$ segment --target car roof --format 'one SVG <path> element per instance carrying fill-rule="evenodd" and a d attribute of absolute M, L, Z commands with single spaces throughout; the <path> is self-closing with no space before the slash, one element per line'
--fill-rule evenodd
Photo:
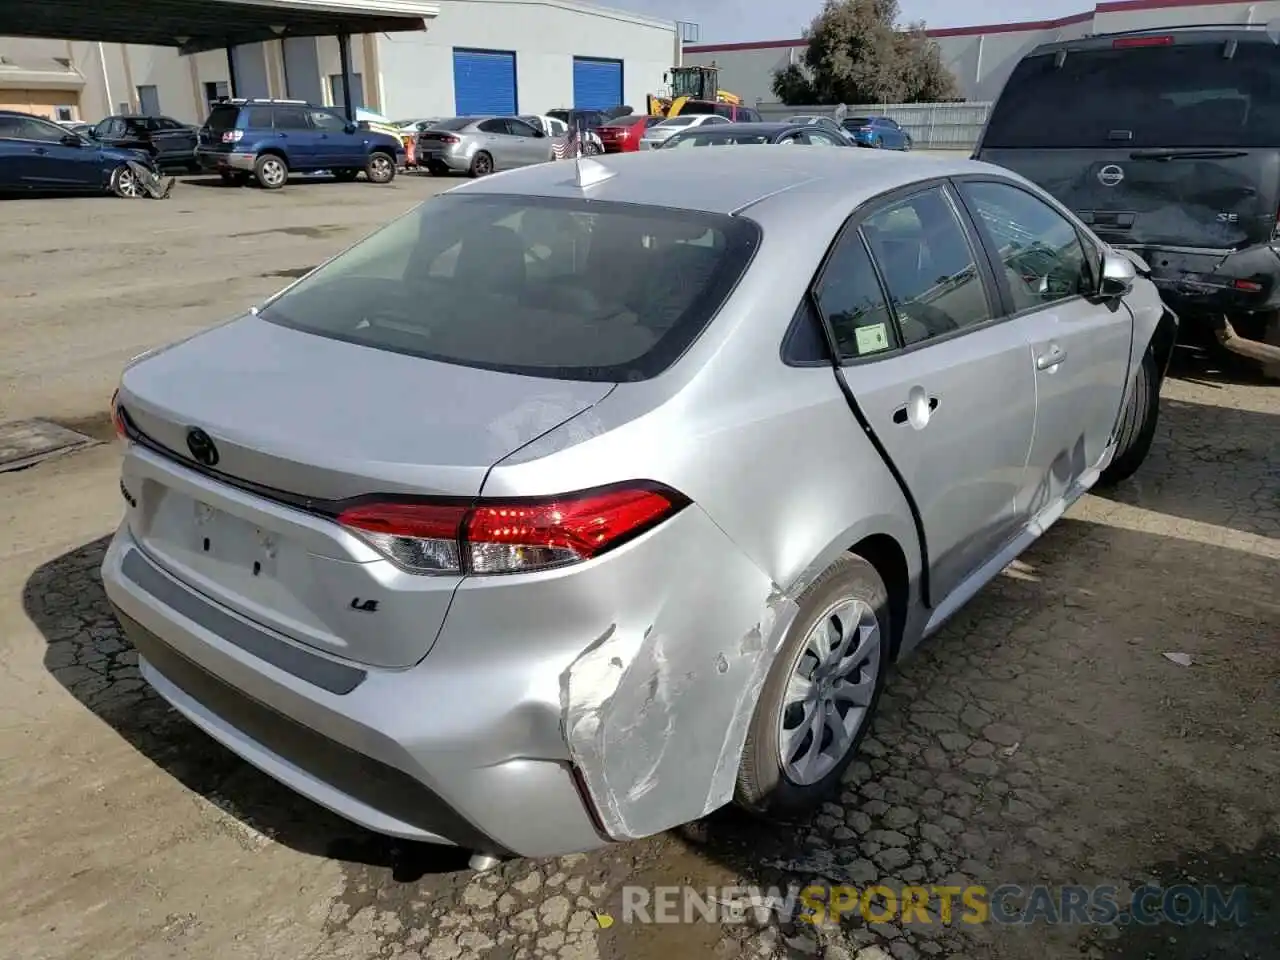
<path fill-rule="evenodd" d="M 1270 23 L 1241 24 L 1210 24 L 1146 28 L 1138 30 L 1093 34 L 1074 39 L 1047 42 L 1038 45 L 1025 56 L 1032 57 L 1060 51 L 1080 51 L 1098 49 L 1111 49 L 1118 38 L 1136 38 L 1150 36 L 1171 36 L 1180 43 L 1214 43 L 1229 40 L 1276 45 L 1280 42 L 1280 36 Z"/>
<path fill-rule="evenodd" d="M 767 135 L 776 134 L 791 130 L 802 130 L 804 125 L 792 123 L 761 121 L 763 122 L 734 122 L 715 124 L 708 128 L 687 131 L 689 136 L 696 136 L 714 135 L 727 132 L 760 135 Z"/>
<path fill-rule="evenodd" d="M 514 169 L 461 185 L 450 191 L 471 194 L 510 194 L 593 199 L 733 214 L 768 198 L 777 198 L 785 206 L 788 195 L 805 195 L 804 209 L 847 211 L 876 195 L 923 180 L 967 173 L 995 174 L 1021 181 L 1017 175 L 985 163 L 961 159 L 860 150 L 782 149 L 769 145 L 747 145 L 731 150 L 665 150 L 612 154 L 583 161 L 614 175 L 586 189 L 577 186 L 574 162 L 555 162 Z M 741 124 L 736 129 L 786 129 L 783 125 Z"/>

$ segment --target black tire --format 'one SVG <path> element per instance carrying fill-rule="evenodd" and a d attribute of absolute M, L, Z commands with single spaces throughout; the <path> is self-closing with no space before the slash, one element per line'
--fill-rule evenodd
<path fill-rule="evenodd" d="M 738 775 L 735 803 L 756 814 L 785 816 L 804 812 L 823 802 L 839 786 L 843 773 L 856 755 L 858 746 L 870 727 L 890 663 L 891 623 L 887 589 L 874 566 L 862 557 L 846 554 L 809 586 L 799 600 L 799 612 L 761 690 L 747 736 Z M 834 604 L 845 599 L 861 599 L 873 610 L 879 627 L 880 645 L 878 667 L 873 692 L 861 725 L 842 758 L 822 779 L 810 784 L 795 783 L 782 768 L 779 743 L 784 699 L 791 676 L 805 651 L 805 642 L 812 628 Z"/>
<path fill-rule="evenodd" d="M 493 172 L 493 160 L 490 154 L 485 151 L 479 151 L 474 156 L 468 172 L 470 177 L 476 178 L 485 176 Z"/>
<path fill-rule="evenodd" d="M 356 169 L 345 168 L 332 171 L 334 178 L 339 181 L 344 182 L 350 182 L 355 180 L 360 172 Z"/>
<path fill-rule="evenodd" d="M 202 165 L 197 161 L 191 161 L 185 164 L 185 169 L 189 175 L 199 175 L 202 171 Z"/>
<path fill-rule="evenodd" d="M 1099 487 L 1110 487 L 1132 476 L 1144 462 L 1152 445 L 1158 421 L 1159 407 L 1160 375 L 1153 349 L 1148 347 L 1135 378 L 1132 391 L 1127 397 L 1117 432 L 1115 457 L 1098 480 Z"/>
<path fill-rule="evenodd" d="M 263 189 L 276 190 L 283 188 L 288 180 L 288 166 L 283 157 L 275 154 L 262 154 L 256 158 L 254 166 L 254 178 Z"/>
<path fill-rule="evenodd" d="M 381 184 L 387 184 L 393 181 L 397 173 L 395 158 L 390 154 L 381 150 L 376 150 L 369 154 L 365 169 L 366 178 L 372 183 Z"/>

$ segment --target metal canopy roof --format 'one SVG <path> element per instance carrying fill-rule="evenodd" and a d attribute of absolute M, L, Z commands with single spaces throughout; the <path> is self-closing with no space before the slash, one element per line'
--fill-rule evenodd
<path fill-rule="evenodd" d="M 177 47 L 185 54 L 283 38 L 426 30 L 426 21 L 438 15 L 438 4 L 421 0 L 0 0 L 0 36 L 50 38 Z"/>

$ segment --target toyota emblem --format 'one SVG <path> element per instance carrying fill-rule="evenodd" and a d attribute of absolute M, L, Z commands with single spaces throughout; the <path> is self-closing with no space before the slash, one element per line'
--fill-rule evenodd
<path fill-rule="evenodd" d="M 219 452 L 211 437 L 201 429 L 192 427 L 187 431 L 187 447 L 195 461 L 207 467 L 214 467 L 219 461 Z"/>
<path fill-rule="evenodd" d="M 1114 187 L 1124 180 L 1125 174 L 1122 168 L 1114 164 L 1110 164 L 1103 167 L 1098 171 L 1097 176 L 1100 183 L 1107 187 Z"/>

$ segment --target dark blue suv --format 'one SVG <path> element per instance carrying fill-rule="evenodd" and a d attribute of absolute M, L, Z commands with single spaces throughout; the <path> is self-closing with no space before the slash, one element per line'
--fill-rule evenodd
<path fill-rule="evenodd" d="M 367 129 L 347 120 L 334 110 L 294 100 L 232 99 L 216 103 L 199 134 L 196 155 L 203 169 L 218 172 L 227 184 L 245 184 L 253 177 L 265 189 L 279 189 L 285 185 L 291 172 L 303 173 L 328 171 L 341 180 L 354 180 L 362 170 L 371 183 L 390 183 L 406 156 L 402 142 L 397 137 Z"/>

